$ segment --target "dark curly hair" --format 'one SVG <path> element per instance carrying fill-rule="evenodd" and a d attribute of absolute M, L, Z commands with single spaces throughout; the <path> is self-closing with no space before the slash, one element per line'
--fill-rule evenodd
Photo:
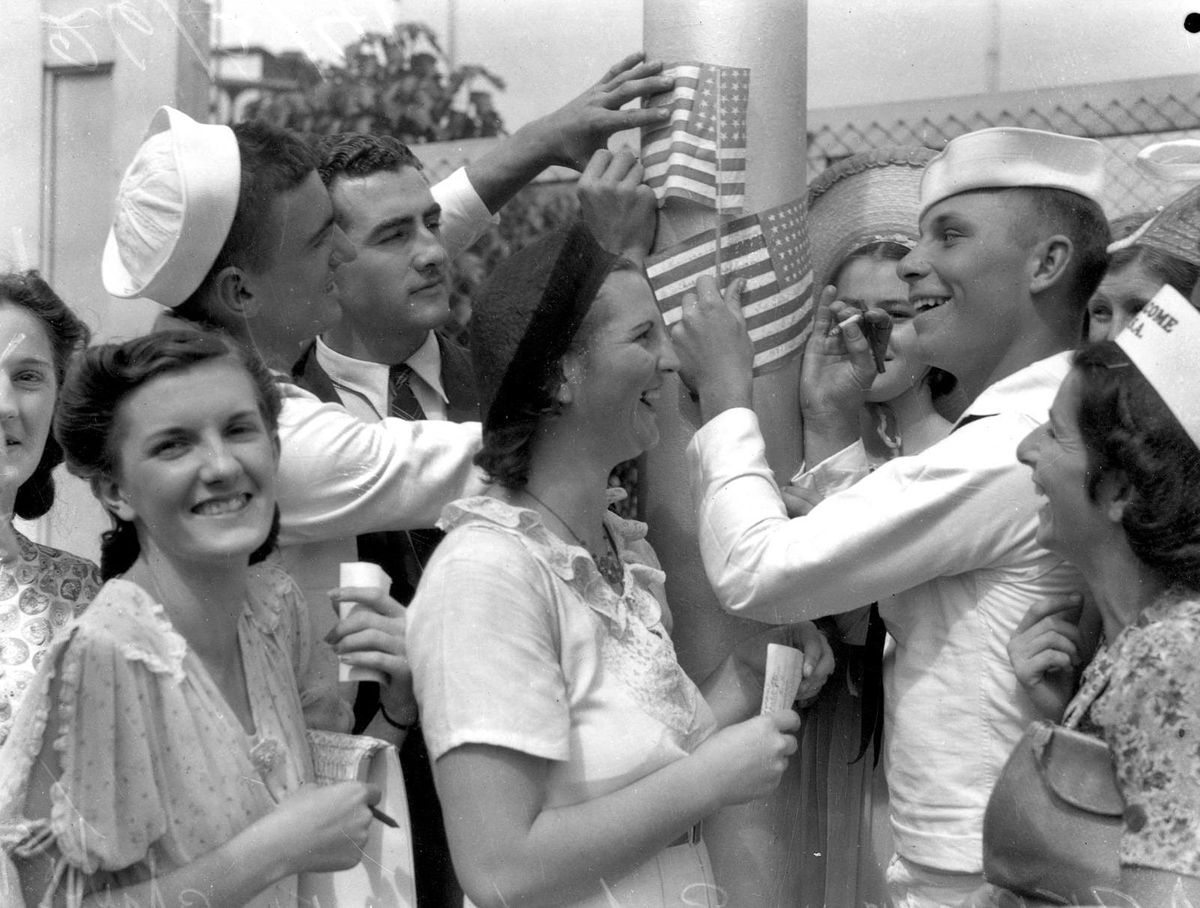
<path fill-rule="evenodd" d="M 1081 379 L 1081 398 L 1078 422 L 1088 461 L 1088 495 L 1095 501 L 1103 478 L 1118 476 L 1128 485 L 1129 499 L 1121 521 L 1133 553 L 1171 585 L 1200 590 L 1200 451 L 1145 377 L 1116 343 L 1105 341 L 1082 348 L 1074 356 L 1074 366 Z"/>
<path fill-rule="evenodd" d="M 90 330 L 52 289 L 36 270 L 0 272 L 0 301 L 23 308 L 37 318 L 44 327 L 50 344 L 57 387 L 61 388 L 70 359 L 86 346 L 90 338 Z M 15 499 L 14 510 L 17 516 L 26 519 L 41 517 L 49 511 L 54 502 L 55 490 L 52 472 L 63 460 L 63 451 L 52 435 L 48 435 L 39 461 L 33 473 L 19 488 Z"/>
<path fill-rule="evenodd" d="M 281 405 L 277 384 L 261 361 L 218 332 L 177 330 L 154 333 L 120 344 L 107 344 L 88 349 L 73 365 L 62 388 L 53 431 L 65 454 L 69 471 L 93 484 L 116 473 L 119 442 L 117 424 L 121 405 L 134 390 L 160 376 L 185 371 L 200 364 L 228 358 L 243 367 L 255 385 L 258 408 L 269 430 L 276 433 Z M 101 576 L 105 580 L 129 570 L 141 550 L 134 525 L 113 515 L 114 527 L 103 534 L 101 545 Z M 279 524 L 278 507 L 267 540 L 251 555 L 251 564 L 264 559 L 274 547 Z"/>
<path fill-rule="evenodd" d="M 394 137 L 359 133 L 340 133 L 332 135 L 312 137 L 312 146 L 319 159 L 318 171 L 324 184 L 328 187 L 339 177 L 346 178 L 366 177 L 376 173 L 398 171 L 406 167 L 422 171 L 422 164 L 409 148 Z"/>

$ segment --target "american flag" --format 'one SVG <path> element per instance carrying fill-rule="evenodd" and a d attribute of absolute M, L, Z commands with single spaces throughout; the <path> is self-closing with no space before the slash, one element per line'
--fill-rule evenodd
<path fill-rule="evenodd" d="M 747 279 L 741 302 L 754 350 L 754 374 L 761 374 L 779 366 L 804 344 L 813 317 L 813 283 L 806 225 L 806 212 L 803 200 L 798 199 L 776 208 L 727 221 L 647 260 L 647 271 L 667 326 L 680 320 L 683 294 L 694 290 L 698 276 L 720 272 L 719 285 L 723 291 L 736 277 Z"/>
<path fill-rule="evenodd" d="M 652 105 L 671 107 L 671 117 L 666 125 L 643 129 L 642 156 L 646 183 L 655 191 L 660 203 L 668 196 L 675 196 L 733 213 L 740 213 L 744 204 L 746 160 L 746 117 L 749 93 L 750 69 L 696 63 L 683 63 L 664 68 L 663 75 L 675 77 L 675 89 L 653 99 Z"/>

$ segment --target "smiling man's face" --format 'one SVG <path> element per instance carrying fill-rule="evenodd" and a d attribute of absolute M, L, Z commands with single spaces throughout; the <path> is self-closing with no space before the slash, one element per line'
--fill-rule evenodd
<path fill-rule="evenodd" d="M 965 192 L 945 199 L 931 206 L 921 219 L 919 244 L 898 264 L 898 275 L 909 284 L 909 299 L 914 307 L 919 354 L 925 361 L 960 376 L 975 371 L 981 362 L 988 362 L 1007 349 L 1024 328 L 1019 322 L 1030 314 L 1026 302 L 1030 293 L 1034 250 L 1038 231 L 1031 228 L 1030 219 L 1036 217 L 1035 206 L 1023 190 L 985 190 Z"/>

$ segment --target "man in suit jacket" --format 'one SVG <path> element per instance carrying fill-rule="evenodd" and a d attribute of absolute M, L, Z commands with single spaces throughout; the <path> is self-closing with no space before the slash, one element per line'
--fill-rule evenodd
<path fill-rule="evenodd" d="M 323 400 L 339 403 L 364 420 L 376 421 L 386 417 L 478 421 L 478 400 L 469 352 L 440 330 L 452 320 L 447 273 L 448 254 L 440 233 L 441 208 L 457 202 L 441 185 L 435 198 L 415 156 L 394 138 L 357 134 L 324 137 L 318 144 L 320 174 L 333 199 L 335 219 L 359 254 L 337 277 L 336 297 L 341 311 L 339 319 L 307 348 L 292 372 L 297 382 Z M 418 902 L 422 907 L 461 904 L 423 738 L 416 722 L 416 703 L 405 716 L 380 715 L 377 685 L 361 684 L 355 705 L 356 729 L 398 740 L 394 726 L 407 726 L 400 754 L 410 801 Z M 352 549 L 344 539 L 339 560 L 362 560 L 380 564 L 392 578 L 391 597 L 406 605 L 411 599 L 423 567 L 442 534 L 432 529 L 375 533 L 358 536 Z M 325 558 L 309 564 L 329 564 Z"/>

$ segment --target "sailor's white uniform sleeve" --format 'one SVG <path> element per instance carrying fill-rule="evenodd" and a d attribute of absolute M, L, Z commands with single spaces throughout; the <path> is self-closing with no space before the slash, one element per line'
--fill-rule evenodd
<path fill-rule="evenodd" d="M 1032 420 L 1000 415 L 970 424 L 920 455 L 891 460 L 855 483 L 829 496 L 806 516 L 789 520 L 767 461 L 755 414 L 747 409 L 733 409 L 722 413 L 698 431 L 687 452 L 698 512 L 699 540 L 707 575 L 725 609 L 760 621 L 783 623 L 846 611 L 939 577 L 955 575 L 992 564 L 1022 546 L 1021 534 L 1036 505 L 1028 471 L 1015 460 L 1016 443 L 1032 428 Z"/>
<path fill-rule="evenodd" d="M 448 256 L 451 260 L 465 250 L 487 230 L 493 221 L 493 216 L 475 190 L 464 168 L 460 168 L 430 188 L 432 193 L 442 210 L 440 235 Z"/>
<path fill-rule="evenodd" d="M 411 529 L 434 526 L 445 504 L 460 497 L 481 493 L 484 487 L 481 472 L 471 464 L 480 444 L 480 424 L 439 421 L 412 421 L 390 418 L 374 423 L 360 421 L 338 405 L 325 403 L 291 383 L 280 383 L 283 405 L 279 423 L 281 454 L 278 483 L 281 518 L 281 546 L 385 530 Z"/>

